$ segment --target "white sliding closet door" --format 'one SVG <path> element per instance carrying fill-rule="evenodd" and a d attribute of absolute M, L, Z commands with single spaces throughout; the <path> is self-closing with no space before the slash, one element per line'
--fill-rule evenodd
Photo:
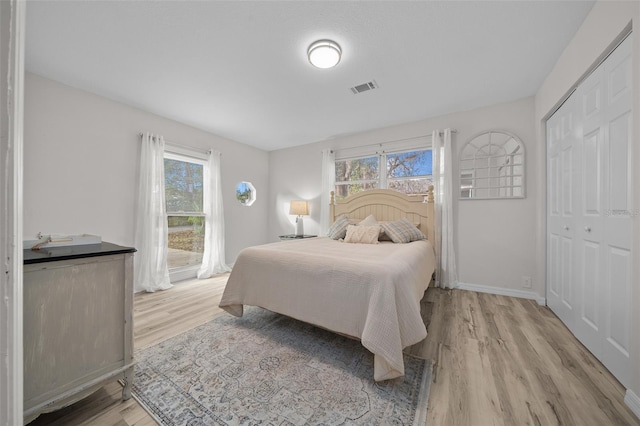
<path fill-rule="evenodd" d="M 631 375 L 629 355 L 631 323 L 631 216 L 633 212 L 631 162 L 632 127 L 631 112 L 631 38 L 626 39 L 577 89 L 565 103 L 547 122 L 548 152 L 548 169 L 547 298 L 549 307 L 556 313 L 583 344 L 626 386 Z"/>

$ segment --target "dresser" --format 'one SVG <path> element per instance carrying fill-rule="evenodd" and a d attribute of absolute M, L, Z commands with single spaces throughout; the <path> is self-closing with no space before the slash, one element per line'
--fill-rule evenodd
<path fill-rule="evenodd" d="M 134 362 L 133 357 L 133 255 L 135 249 L 104 242 L 96 244 L 49 248 L 24 251 L 24 305 L 23 309 L 24 381 L 24 418 L 26 424 L 42 413 L 53 411 L 71 404 L 91 394 L 110 381 L 121 379 L 124 384 L 123 399 L 129 399 Z"/>

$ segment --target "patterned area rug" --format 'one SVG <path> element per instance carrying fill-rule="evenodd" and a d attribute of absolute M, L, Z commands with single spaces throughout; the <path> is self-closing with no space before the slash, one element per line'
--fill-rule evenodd
<path fill-rule="evenodd" d="M 356 341 L 259 308 L 245 307 L 245 315 L 241 318 L 224 315 L 206 324 L 154 346 L 137 352 L 133 392 L 135 397 L 158 422 L 164 425 L 375 425 L 424 425 L 432 370 L 432 362 L 405 355 L 405 377 L 378 383 L 373 381 L 373 355 Z"/>

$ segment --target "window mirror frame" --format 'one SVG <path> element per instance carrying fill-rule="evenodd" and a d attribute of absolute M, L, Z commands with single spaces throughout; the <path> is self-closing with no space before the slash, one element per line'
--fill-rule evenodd
<path fill-rule="evenodd" d="M 236 186 L 236 199 L 241 205 L 245 207 L 249 207 L 253 205 L 257 198 L 257 193 L 256 189 L 252 183 L 248 181 L 240 181 Z M 240 185 L 246 185 L 250 194 L 246 201 L 244 202 L 238 197 L 240 193 L 239 194 L 239 189 Z"/>
<path fill-rule="evenodd" d="M 526 199 L 526 152 L 524 144 L 518 136 L 508 131 L 492 129 L 478 133 L 469 139 L 459 152 L 458 160 L 459 168 L 458 172 L 459 182 L 459 200 L 465 200 Z M 477 166 L 477 152 L 488 146 L 491 151 L 493 146 L 503 150 L 503 154 L 492 155 L 492 151 L 479 158 L 486 159 L 486 166 Z M 515 141 L 519 145 L 509 153 L 504 149 L 504 145 L 511 140 Z M 505 138 L 503 143 L 490 144 L 493 134 L 501 135 Z M 496 179 L 506 179 L 511 179 L 510 183 L 504 185 L 499 182 L 497 186 L 490 183 Z M 488 143 L 481 145 L 474 143 L 488 134 Z M 510 195 L 491 194 L 491 190 L 506 190 Z M 510 167 L 511 174 L 501 175 L 501 170 L 505 167 Z M 489 176 L 485 177 L 478 177 L 478 171 L 486 170 Z M 501 164 L 490 164 L 493 159 L 498 160 L 504 158 Z M 482 190 L 487 191 L 487 196 L 478 196 L 477 192 Z M 521 167 L 521 173 L 517 174 L 512 170 L 516 167 Z M 487 184 L 482 186 L 473 183 L 486 180 Z M 520 184 L 513 184 L 514 178 L 520 178 Z M 513 195 L 515 189 L 520 189 L 520 195 Z M 521 159 L 518 163 L 517 157 Z M 492 174 L 495 169 L 496 174 Z M 470 160 L 473 164 L 469 165 Z"/>

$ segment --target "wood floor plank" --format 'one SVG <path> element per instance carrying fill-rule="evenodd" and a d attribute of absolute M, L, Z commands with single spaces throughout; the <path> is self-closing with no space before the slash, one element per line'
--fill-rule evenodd
<path fill-rule="evenodd" d="M 427 426 L 540 425 L 575 425 L 580 426 L 621 425 L 640 426 L 640 422 L 623 402 L 625 389 L 575 338 L 549 309 L 538 305 L 534 301 L 466 291 L 429 288 L 421 302 L 421 311 L 428 330 L 428 338 L 405 350 L 411 354 L 434 360 L 434 371 L 428 405 Z M 207 280 L 182 282 L 167 291 L 137 294 L 134 298 L 134 332 L 136 349 L 153 345 L 227 313 L 217 307 L 226 282 L 227 274 Z M 134 399 L 121 401 L 121 386 L 114 381 L 73 406 L 38 417 L 31 425 L 151 426 L 156 423 Z"/>

